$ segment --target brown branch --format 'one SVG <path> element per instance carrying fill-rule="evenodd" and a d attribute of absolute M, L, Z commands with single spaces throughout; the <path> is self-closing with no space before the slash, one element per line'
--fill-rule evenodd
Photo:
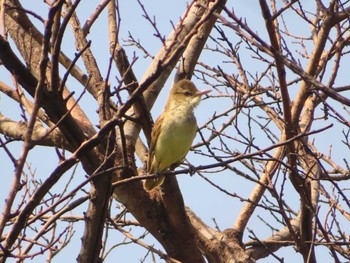
<path fill-rule="evenodd" d="M 46 233 L 47 229 L 59 219 L 60 219 L 62 215 L 72 210 L 83 203 L 89 200 L 89 196 L 85 196 L 78 199 L 65 206 L 54 214 L 55 215 L 50 216 L 40 230 L 38 230 L 36 234 L 32 239 L 32 241 L 36 241 Z M 23 254 L 28 254 L 28 253 L 31 249 L 33 247 L 34 243 L 30 243 L 20 252 Z"/>
<path fill-rule="evenodd" d="M 88 73 L 91 78 L 91 84 L 87 88 L 91 95 L 98 101 L 104 88 L 104 83 L 99 67 L 95 58 L 90 48 L 85 48 L 88 47 L 88 42 L 79 21 L 77 15 L 74 10 L 79 2 L 74 2 L 76 3 L 67 5 L 66 10 L 67 12 L 71 12 L 71 19 L 68 21 L 71 25 L 73 33 L 74 31 L 75 43 L 76 47 L 78 51 L 85 49 L 85 53 L 82 53 L 82 58 L 86 69 Z"/>
<path fill-rule="evenodd" d="M 20 179 L 23 171 L 24 165 L 26 161 L 28 155 L 33 146 L 32 141 L 32 136 L 36 120 L 37 114 L 39 110 L 42 98 L 42 94 L 45 88 L 45 77 L 48 60 L 49 40 L 52 32 L 51 28 L 53 20 L 51 15 L 45 29 L 45 35 L 47 35 L 47 40 L 44 44 L 42 49 L 41 62 L 39 66 L 40 70 L 40 78 L 35 89 L 34 101 L 34 106 L 32 114 L 24 138 L 24 145 L 18 162 L 15 168 L 15 172 L 9 193 L 9 194 L 6 200 L 0 220 L 0 236 L 2 236 L 8 216 L 19 188 Z M 5 249 L 11 248 L 5 240 Z M 0 260 L 5 261 L 7 257 L 4 257 Z M 55 9 L 54 7 L 52 10 L 54 17 Z"/>
<path fill-rule="evenodd" d="M 49 146 L 61 147 L 65 149 L 72 150 L 69 145 L 64 139 L 58 129 L 51 130 L 49 131 L 37 122 L 36 122 L 33 128 L 32 141 L 35 141 L 36 145 Z M 10 137 L 11 138 L 17 140 L 23 140 L 28 127 L 28 124 L 24 122 L 17 122 L 5 117 L 0 112 L 0 133 Z"/>
<path fill-rule="evenodd" d="M 17 217 L 17 220 L 7 234 L 6 238 L 3 244 L 3 249 L 9 250 L 13 244 L 16 240 L 19 234 L 22 230 L 26 223 L 27 218 L 37 206 L 45 195 L 53 185 L 57 183 L 61 176 L 75 164 L 79 160 L 74 156 L 73 156 L 59 165 L 57 167 L 51 174 L 46 181 L 44 181 L 42 185 L 35 191 L 26 205 L 21 211 Z M 0 257 L 0 261 L 4 262 L 6 254 L 2 257 Z"/>
<path fill-rule="evenodd" d="M 121 24 L 121 20 L 119 12 L 119 6 L 116 6 L 114 1 L 110 1 L 108 5 L 109 21 L 109 30 L 110 52 L 121 76 L 123 81 L 128 87 L 127 92 L 128 90 L 129 95 L 133 93 L 138 86 L 138 82 L 133 70 L 132 67 L 133 61 L 131 64 L 124 49 L 120 44 L 119 39 L 119 32 Z M 148 109 L 145 102 L 143 95 L 141 95 L 138 100 L 134 103 L 133 107 L 137 121 L 139 121 L 148 142 L 150 141 L 151 131 L 152 126 L 153 122 Z M 135 150 L 138 152 L 138 149 Z"/>
<path fill-rule="evenodd" d="M 16 90 L 10 87 L 4 83 L 0 81 L 0 92 L 4 93 L 5 94 L 12 99 L 17 102 L 21 105 L 23 105 L 26 111 L 30 114 L 32 114 L 34 106 L 34 104 L 27 98 L 19 85 L 16 85 Z M 39 109 L 37 116 L 40 120 L 48 126 L 51 127 L 55 125 L 50 121 L 48 117 L 42 109 Z"/>
<path fill-rule="evenodd" d="M 28 43 L 33 43 L 37 44 L 41 46 L 43 42 L 43 35 L 39 31 L 33 24 L 29 19 L 26 13 L 20 4 L 18 0 L 11 0 L 11 6 L 8 1 L 7 4 L 10 6 L 6 10 L 6 22 L 7 26 L 10 26 L 10 34 L 13 38 L 15 35 L 12 29 L 13 27 L 24 32 L 21 33 L 25 36 L 24 42 Z M 75 65 L 71 70 L 70 73 L 75 78 L 83 85 L 85 84 L 87 77 L 78 66 Z M 68 69 L 72 62 L 61 50 L 59 57 L 59 61 L 64 67 Z M 22 44 L 19 43 L 20 39 L 15 38 L 13 39 L 17 42 L 16 46 L 22 47 Z M 22 53 L 24 58 L 29 60 L 25 54 L 26 54 L 23 50 Z M 12 12 L 12 9 L 17 10 L 18 14 L 16 16 L 16 12 Z M 13 23 L 16 25 L 12 26 L 12 24 Z"/>
<path fill-rule="evenodd" d="M 319 31 L 317 35 L 316 40 L 311 57 L 305 70 L 305 74 L 312 78 L 316 78 L 315 74 L 320 60 L 323 52 L 331 29 L 334 24 L 333 17 L 333 11 L 329 10 L 330 12 L 324 18 Z M 309 82 L 304 80 L 301 85 L 298 93 L 293 103 L 292 112 L 292 121 L 293 125 L 297 125 L 299 121 L 300 115 L 304 106 L 305 101 L 310 94 L 310 88 L 312 87 Z"/>
<path fill-rule="evenodd" d="M 256 260 L 269 256 L 271 253 L 276 251 L 282 247 L 296 244 L 291 235 L 290 229 L 289 227 L 285 227 L 276 233 L 275 233 L 270 237 L 264 240 L 256 240 L 245 243 L 247 249 L 246 253 Z M 298 217 L 289 221 L 292 227 L 294 232 L 299 232 L 300 224 L 300 218 Z"/>
<path fill-rule="evenodd" d="M 196 245 L 194 234 L 185 216 L 182 197 L 179 191 L 175 178 L 171 177 L 165 185 L 164 193 L 172 193 L 172 196 L 166 195 L 150 198 L 150 196 L 143 191 L 141 183 L 136 182 L 131 184 L 127 187 L 119 187 L 115 189 L 115 194 L 122 203 L 127 204 L 128 208 L 137 219 L 156 237 L 166 250 L 168 255 L 179 260 L 189 262 L 203 262 L 203 258 Z M 197 5 L 197 1 L 194 1 L 174 30 L 167 39 L 164 46 L 152 62 L 140 83 L 140 87 L 144 86 L 148 81 L 147 91 L 144 95 L 148 109 L 151 108 L 160 90 L 183 52 L 192 38 L 198 31 L 201 26 L 207 22 L 213 11 L 210 11 L 203 16 L 206 10 Z M 140 128 L 129 120 L 125 125 L 125 134 L 129 136 L 127 141 L 128 151 L 131 155 L 129 164 L 133 162 L 133 146 L 137 140 L 139 134 Z M 136 171 L 120 175 L 119 180 L 136 174 Z M 147 80 L 156 76 L 152 83 Z M 126 114 L 132 117 L 133 110 Z M 174 222 L 176 222 L 183 222 L 180 224 Z"/>
<path fill-rule="evenodd" d="M 12 50 L 3 49 L 6 54 L 3 54 L 6 58 L 4 63 L 7 68 L 15 77 L 20 84 L 34 97 L 34 87 L 36 86 L 36 82 L 35 78 L 39 79 L 39 69 L 41 54 L 41 48 L 45 40 L 43 36 L 31 22 L 25 12 L 16 10 L 15 12 L 12 8 L 6 8 L 6 26 L 21 55 L 28 65 L 28 69 L 22 66 L 16 65 L 22 69 L 16 69 L 14 64 L 22 64 L 21 61 L 17 61 L 15 54 L 10 54 Z M 56 114 L 57 116 L 58 111 L 65 111 L 66 107 L 71 108 L 76 103 L 68 90 L 64 89 L 62 94 L 64 99 L 59 97 L 48 99 L 43 99 L 44 105 L 47 101 L 49 105 L 45 105 L 43 107 L 46 111 L 50 111 L 50 108 L 55 108 Z M 76 127 L 77 131 L 82 129 L 85 134 L 89 136 L 95 133 L 94 128 L 79 106 L 75 106 L 71 114 L 74 119 L 74 124 L 71 128 L 79 124 L 79 128 Z M 22 8 L 18 0 L 9 0 L 7 3 L 11 6 Z M 53 114 L 48 114 L 50 118 L 53 122 L 61 118 L 60 116 L 52 117 Z M 48 69 L 47 76 L 49 83 L 51 79 L 51 75 Z M 66 61 L 65 65 L 69 67 L 71 61 Z M 82 79 L 82 83 L 86 84 L 86 76 Z M 13 62 L 9 59 L 13 56 L 15 60 Z M 28 71 L 28 73 L 18 72 L 23 70 Z M 33 76 L 26 76 L 23 74 L 33 74 Z M 30 43 L 30 48 L 27 47 Z M 61 101 L 65 99 L 68 101 Z M 67 132 L 66 136 L 70 134 Z"/>
<path fill-rule="evenodd" d="M 100 4 L 97 7 L 94 13 L 91 14 L 91 15 L 87 20 L 82 28 L 84 35 L 86 36 L 88 35 L 93 24 L 97 19 L 102 12 L 109 3 L 113 2 L 115 1 L 107 0 L 102 0 Z"/>
<path fill-rule="evenodd" d="M 250 255 L 246 253 L 240 240 L 242 238 L 239 233 L 231 229 L 228 229 L 222 232 L 215 231 L 208 226 L 192 211 L 188 208 L 186 208 L 186 213 L 195 231 L 199 246 L 204 253 L 209 262 L 229 262 L 233 260 L 235 262 L 244 262 L 246 263 L 255 262 Z"/>
<path fill-rule="evenodd" d="M 213 13 L 218 14 L 221 12 L 226 3 L 226 0 L 224 1 L 216 1 L 210 2 L 208 6 L 201 6 L 206 10 L 205 12 L 210 15 L 208 20 L 199 28 L 197 33 L 192 37 L 185 50 L 181 58 L 181 61 L 174 79 L 174 83 L 184 78 L 191 79 L 195 67 L 197 63 L 199 57 L 202 52 L 204 46 L 217 20 L 217 15 L 212 15 Z"/>
<path fill-rule="evenodd" d="M 111 218 L 109 218 L 109 222 L 113 225 L 114 228 L 120 232 L 129 239 L 133 241 L 135 243 L 158 255 L 167 262 L 174 263 L 181 263 L 181 262 L 175 259 L 170 257 L 166 254 L 159 250 L 158 250 L 136 238 L 128 232 L 126 231 L 115 223 L 115 221 Z"/>

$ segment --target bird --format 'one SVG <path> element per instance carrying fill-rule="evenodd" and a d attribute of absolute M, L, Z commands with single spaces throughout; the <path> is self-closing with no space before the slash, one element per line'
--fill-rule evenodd
<path fill-rule="evenodd" d="M 193 82 L 187 79 L 182 79 L 173 85 L 168 96 L 163 112 L 156 120 L 152 129 L 150 146 L 146 172 L 150 175 L 155 174 L 157 178 L 152 178 L 144 180 L 144 189 L 148 192 L 161 185 L 164 181 L 164 177 L 161 173 L 181 162 L 187 154 L 195 137 L 197 130 L 197 122 L 194 114 L 194 110 L 201 100 L 201 96 L 210 92 L 212 90 L 198 90 Z"/>

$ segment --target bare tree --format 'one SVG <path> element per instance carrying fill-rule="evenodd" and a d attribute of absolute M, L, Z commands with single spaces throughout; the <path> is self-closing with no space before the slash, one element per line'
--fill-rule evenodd
<path fill-rule="evenodd" d="M 57 0 L 45 1 L 46 11 L 39 12 L 34 5 L 24 8 L 19 0 L 1 0 L 0 75 L 11 76 L 11 81 L 0 81 L 1 94 L 22 117 L 19 121 L 6 115 L 2 105 L 0 116 L 0 146 L 7 167 L 12 166 L 15 173 L 1 175 L 12 180 L 6 185 L 0 220 L 1 247 L 0 260 L 15 259 L 19 262 L 45 254 L 48 263 L 72 241 L 76 224 L 83 222 L 84 228 L 76 257 L 78 262 L 99 262 L 105 260 L 111 251 L 121 245 L 128 247 L 130 241 L 146 249 L 143 261 L 156 260 L 156 256 L 170 262 L 252 262 L 269 256 L 280 262 L 299 253 L 305 262 L 322 262 L 321 252 L 338 262 L 350 260 L 348 226 L 350 218 L 349 185 L 349 92 L 348 67 L 350 36 L 350 6 L 348 1 L 259 1 L 259 5 L 219 0 L 195 0 L 187 6 L 169 34 L 162 32 L 151 10 L 139 0 L 140 17 L 136 18 L 121 7 L 118 1 L 102 0 L 84 23 L 78 9 L 86 3 Z M 166 180 L 162 186 L 149 193 L 142 188 L 142 180 L 149 177 L 144 171 L 153 121 L 150 111 L 172 72 L 176 72 L 174 82 L 186 78 L 215 90 L 206 99 L 205 124 L 201 123 L 191 155 L 198 163 L 187 161 L 178 169 L 164 173 Z M 175 175 L 190 174 L 206 183 L 205 196 L 216 193 L 237 203 L 234 217 L 228 212 L 232 225 L 224 230 L 212 227 L 191 208 L 187 207 Z M 98 22 L 103 23 L 109 34 L 109 58 L 103 62 L 107 69 L 104 74 L 95 48 L 103 39 L 93 28 Z M 49 164 L 51 170 L 44 176 L 27 161 L 41 148 L 56 159 L 46 161 L 47 157 L 40 157 L 41 161 Z M 128 31 L 128 19 L 147 22 L 155 34 L 139 37 Z M 109 233 L 119 232 L 126 237 L 122 243 L 114 242 Z M 146 42 L 158 42 L 162 47 L 153 54 Z M 271 231 L 269 236 L 263 235 L 256 222 L 261 222 Z M 134 71 L 139 62 L 149 63 L 144 73 Z M 162 248 L 155 247 L 143 237 L 152 235 Z M 293 254 L 285 255 L 280 250 L 291 246 Z M 74 38 L 75 48 L 66 44 L 70 35 Z M 134 235 L 136 228 L 143 229 L 140 235 Z M 233 209 L 224 206 L 223 213 Z M 230 178 L 224 184 L 221 177 Z M 194 183 L 186 176 L 187 184 Z M 248 185 L 243 193 L 241 186 Z"/>

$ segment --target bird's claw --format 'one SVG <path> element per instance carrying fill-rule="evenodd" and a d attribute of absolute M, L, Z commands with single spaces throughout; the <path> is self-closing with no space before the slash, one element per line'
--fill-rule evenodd
<path fill-rule="evenodd" d="M 196 167 L 194 165 L 190 164 L 188 164 L 189 166 L 188 170 L 189 168 L 189 172 L 190 176 L 193 176 L 194 175 L 196 171 Z"/>
<path fill-rule="evenodd" d="M 154 174 L 156 180 L 160 178 L 160 172 L 158 171 L 157 170 Z"/>

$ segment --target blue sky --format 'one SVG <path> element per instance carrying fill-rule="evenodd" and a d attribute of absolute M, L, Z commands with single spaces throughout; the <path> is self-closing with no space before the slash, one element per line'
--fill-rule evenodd
<path fill-rule="evenodd" d="M 178 179 L 186 204 L 211 227 L 215 227 L 214 219 L 222 231 L 232 226 L 243 204 L 238 199 L 234 199 L 218 191 L 212 190 L 208 184 L 198 176 L 180 175 Z M 161 41 L 152 35 L 155 31 L 148 22 L 141 16 L 142 11 L 136 0 L 120 1 L 121 23 L 121 40 L 127 40 L 130 33 L 143 44 L 146 49 L 152 54 L 156 54 L 162 45 Z M 158 0 L 147 0 L 142 2 L 151 17 L 155 16 L 158 29 L 166 37 L 172 29 L 172 21 L 176 24 L 179 18 L 183 13 L 187 3 L 183 1 Z M 89 37 L 92 41 L 91 47 L 97 59 L 103 76 L 106 76 L 109 59 L 109 50 L 106 11 L 101 16 L 91 29 Z M 35 178 L 44 180 L 57 164 L 58 160 L 54 152 L 45 148 L 37 147 L 31 153 L 28 160 L 27 172 L 35 174 Z M 266 37 L 266 32 L 257 1 L 246 1 L 240 0 L 233 3 L 236 14 L 246 18 L 249 25 L 257 31 L 261 36 Z M 209 175 L 208 176 L 230 192 L 247 197 L 253 188 L 254 184 L 229 172 Z M 128 244 L 114 249 L 104 262 L 137 262 L 145 256 L 146 250 L 135 244 Z M 229 100 L 211 98 L 203 101 L 196 111 L 199 126 L 206 122 L 215 112 L 219 112 L 229 105 Z M 76 223 L 74 227 L 75 234 L 70 244 L 59 254 L 54 258 L 53 262 L 71 261 L 77 257 L 80 249 L 80 238 L 82 234 L 83 223 Z M 0 164 L 4 180 L 3 184 L 0 184 L 0 201 L 3 202 L 13 175 L 14 167 L 10 164 L 5 153 L 0 151 Z M 262 209 L 258 209 L 248 227 L 262 238 L 269 237 L 273 233 L 264 223 L 257 219 L 256 215 L 263 215 L 265 220 L 274 219 Z M 135 55 L 139 58 L 133 68 L 138 78 L 140 79 L 150 63 L 150 58 L 144 59 L 144 54 L 132 47 L 124 46 L 130 59 Z M 5 97 L 1 94 L 0 101 L 0 110 L 3 114 L 16 120 L 20 120 L 20 111 Z M 96 125 L 98 123 L 97 104 L 89 95 L 85 95 L 82 100 L 81 106 Z M 83 25 L 100 1 L 91 0 L 82 2 L 77 11 Z M 169 89 L 172 82 L 171 76 L 151 112 L 154 119 L 161 113 Z M 291 247 L 279 250 L 278 255 L 294 262 L 301 261 L 301 257 Z M 41 1 L 22 1 L 25 8 L 32 9 L 35 4 L 35 11 L 46 17 L 47 9 Z M 68 56 L 73 57 L 75 52 L 74 41 L 69 31 L 63 43 L 63 50 Z M 243 51 L 243 64 L 253 71 L 260 71 L 260 66 L 248 54 Z M 123 241 L 125 237 L 113 230 L 109 230 L 109 236 L 108 247 Z M 200 60 L 211 61 L 215 65 L 223 62 L 216 55 L 208 51 L 201 56 Z M 70 188 L 74 188 L 86 175 L 79 166 L 72 180 Z M 197 165 L 202 164 L 203 160 L 200 156 L 191 152 L 186 158 L 193 164 Z M 68 87 L 75 91 L 78 97 L 83 88 L 70 77 Z M 19 142 L 9 147 L 17 159 L 20 154 L 22 143 Z M 306 35 L 309 29 L 296 23 L 290 30 L 294 30 L 299 34 L 304 31 Z M 292 186 L 288 185 L 290 198 L 295 198 L 295 210 L 299 205 L 299 197 L 293 194 Z M 3 81 L 12 84 L 11 80 L 8 74 L 1 68 L 0 75 Z M 140 228 L 131 228 L 134 236 L 142 235 L 145 231 Z M 86 204 L 74 210 L 74 214 L 81 214 L 86 208 Z M 152 244 L 157 242 L 149 235 L 145 238 L 145 242 Z M 193 79 L 199 89 L 207 89 L 200 82 Z M 326 151 L 329 145 L 319 141 L 319 146 Z M 67 182 L 72 172 L 70 171 L 65 176 L 61 183 Z M 328 253 L 319 248 L 317 253 L 328 257 Z M 113 201 L 114 214 L 121 211 Z M 271 257 L 259 262 L 276 262 Z M 235 42 L 239 40 L 236 35 L 232 35 L 232 41 Z M 112 74 L 111 85 L 117 81 Z M 194 143 L 199 142 L 201 137 L 197 136 Z M 340 83 L 347 83 L 345 79 L 340 78 Z M 35 24 L 42 28 L 39 22 L 34 19 Z M 244 240 L 249 240 L 247 231 Z M 83 69 L 81 61 L 77 64 Z M 82 196 L 84 192 L 80 192 L 77 196 Z M 57 189 L 61 188 L 62 184 L 58 184 Z M 115 68 L 111 73 L 117 74 Z M 150 256 L 145 262 L 150 262 Z M 206 160 L 209 164 L 214 161 Z M 286 13 L 286 17 L 293 14 Z M 45 261 L 44 256 L 39 259 Z M 222 65 L 226 68 L 231 65 Z M 319 126 L 325 126 L 322 122 Z M 341 151 L 339 156 L 343 156 Z M 84 189 L 88 191 L 88 186 Z M 210 95 L 218 95 L 214 93 Z"/>

